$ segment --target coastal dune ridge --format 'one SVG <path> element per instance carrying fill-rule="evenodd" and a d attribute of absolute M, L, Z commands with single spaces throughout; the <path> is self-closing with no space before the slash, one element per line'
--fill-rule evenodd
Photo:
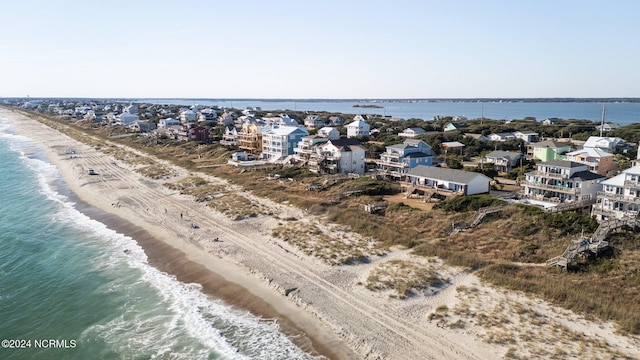
<path fill-rule="evenodd" d="M 152 266 L 175 276 L 181 283 L 199 283 L 203 292 L 263 317 L 277 319 L 282 331 L 291 336 L 296 344 L 311 354 L 333 359 L 494 359 L 506 357 L 515 343 L 522 348 L 520 354 L 536 354 L 536 347 L 557 347 L 571 341 L 559 337 L 557 329 L 562 329 L 569 340 L 574 334 L 596 340 L 587 345 L 576 342 L 575 349 L 566 344 L 566 358 L 578 358 L 583 348 L 592 351 L 595 357 L 619 354 L 640 359 L 640 343 L 637 338 L 616 335 L 613 324 L 592 321 L 518 293 L 510 293 L 481 284 L 475 276 L 464 269 L 449 267 L 438 260 L 429 260 L 445 282 L 431 294 L 421 294 L 404 300 L 389 296 L 388 292 L 370 291 L 362 285 L 372 271 L 382 264 L 397 260 L 426 265 L 428 260 L 411 255 L 407 249 L 392 249 L 364 264 L 335 266 L 327 264 L 272 236 L 272 231 L 278 224 L 278 218 L 294 217 L 302 223 L 323 222 L 302 210 L 245 194 L 274 214 L 235 221 L 187 196 L 163 186 L 164 182 L 174 182 L 194 174 L 158 159 L 153 160 L 172 170 L 170 179 L 153 180 L 144 177 L 127 164 L 17 112 L 0 108 L 0 116 L 9 119 L 14 130 L 42 145 L 49 160 L 60 170 L 65 182 L 82 203 L 78 207 L 83 213 L 132 238 L 142 247 Z M 208 181 L 242 192 L 241 188 L 204 174 L 196 174 Z M 488 327 L 475 321 L 481 312 L 498 319 Z M 522 306 L 536 313 L 515 318 L 510 314 Z M 546 318 L 545 327 L 531 320 L 540 316 Z M 603 348 L 592 344 L 607 343 Z M 97 175 L 90 175 L 88 169 L 94 170 Z M 525 341 L 524 333 L 531 334 Z"/>

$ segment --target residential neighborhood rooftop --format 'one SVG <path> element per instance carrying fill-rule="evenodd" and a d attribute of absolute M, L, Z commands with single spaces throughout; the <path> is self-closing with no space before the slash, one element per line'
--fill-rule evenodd
<path fill-rule="evenodd" d="M 469 183 L 478 177 L 483 177 L 492 180 L 491 178 L 479 173 L 460 170 L 445 168 L 421 165 L 409 170 L 408 175 L 418 176 L 431 178 L 435 178 L 454 183 L 463 184 L 467 184 Z"/>

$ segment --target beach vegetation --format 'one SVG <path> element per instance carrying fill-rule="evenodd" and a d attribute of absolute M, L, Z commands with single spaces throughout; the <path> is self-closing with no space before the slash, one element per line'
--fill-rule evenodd
<path fill-rule="evenodd" d="M 506 204 L 506 201 L 487 195 L 473 195 L 471 196 L 462 196 L 453 198 L 434 205 L 434 209 L 439 209 L 448 212 L 455 212 L 476 211 L 483 207 Z"/>
<path fill-rule="evenodd" d="M 174 176 L 174 172 L 169 168 L 165 166 L 158 164 L 154 164 L 156 165 L 151 165 L 145 166 L 135 169 L 135 171 L 143 175 L 152 179 L 167 179 Z"/>
<path fill-rule="evenodd" d="M 389 260 L 380 264 L 372 270 L 367 279 L 365 286 L 368 289 L 374 291 L 389 290 L 393 291 L 393 297 L 397 297 L 403 299 L 417 292 L 423 292 L 443 284 L 444 280 L 437 272 L 435 266 L 414 261 L 402 260 Z"/>

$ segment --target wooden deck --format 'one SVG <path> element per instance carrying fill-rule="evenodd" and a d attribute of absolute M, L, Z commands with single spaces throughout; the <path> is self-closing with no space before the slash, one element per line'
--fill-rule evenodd
<path fill-rule="evenodd" d="M 578 256 L 582 254 L 589 253 L 595 254 L 597 256 L 600 252 L 609 247 L 609 243 L 604 240 L 609 232 L 624 226 L 631 226 L 635 227 L 640 226 L 640 219 L 636 218 L 627 218 L 623 219 L 615 219 L 601 223 L 599 226 L 590 238 L 582 237 L 580 239 L 572 241 L 562 255 L 550 259 L 545 263 L 550 266 L 557 266 L 566 270 L 569 266 L 573 264 Z"/>

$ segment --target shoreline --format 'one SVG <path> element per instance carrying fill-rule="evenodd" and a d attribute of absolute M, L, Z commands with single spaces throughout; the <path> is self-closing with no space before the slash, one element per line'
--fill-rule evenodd
<path fill-rule="evenodd" d="M 241 285 L 227 280 L 222 276 L 208 269 L 202 265 L 192 262 L 187 258 L 185 253 L 157 239 L 144 229 L 122 218 L 105 212 L 85 202 L 77 197 L 72 191 L 69 195 L 78 210 L 92 219 L 101 222 L 114 231 L 132 238 L 142 247 L 148 259 L 148 264 L 159 270 L 175 276 L 177 280 L 183 283 L 196 283 L 202 286 L 202 292 L 214 298 L 222 300 L 229 306 L 248 311 L 257 316 L 267 319 L 277 319 L 281 331 L 285 334 L 298 346 L 305 351 L 313 355 L 321 355 L 331 359 L 338 359 L 342 358 L 340 354 L 336 354 L 329 346 L 318 339 L 305 333 L 305 329 L 285 315 L 280 313 L 270 304 L 264 301 Z"/>

